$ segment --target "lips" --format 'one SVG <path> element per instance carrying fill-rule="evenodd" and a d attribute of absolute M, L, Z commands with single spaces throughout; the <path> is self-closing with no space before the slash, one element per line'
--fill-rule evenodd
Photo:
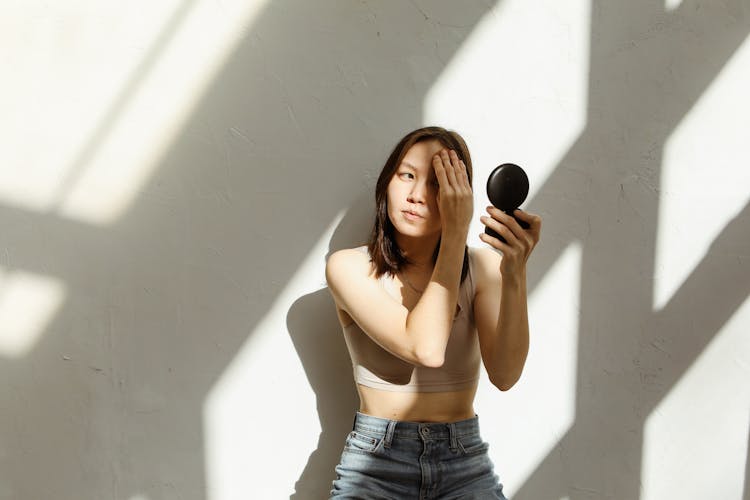
<path fill-rule="evenodd" d="M 406 210 L 402 212 L 413 217 L 423 218 L 423 216 L 422 215 L 418 213 L 413 211 Z"/>

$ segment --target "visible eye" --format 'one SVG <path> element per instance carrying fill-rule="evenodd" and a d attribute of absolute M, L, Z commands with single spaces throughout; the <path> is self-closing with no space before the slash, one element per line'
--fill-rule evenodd
<path fill-rule="evenodd" d="M 413 174 L 409 172 L 402 172 L 398 175 L 404 176 L 402 175 L 409 175 L 413 177 Z"/>

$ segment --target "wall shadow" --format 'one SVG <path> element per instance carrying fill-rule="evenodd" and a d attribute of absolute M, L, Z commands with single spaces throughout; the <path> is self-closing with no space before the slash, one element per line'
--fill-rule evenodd
<path fill-rule="evenodd" d="M 311 386 L 316 396 L 316 406 L 321 428 L 317 446 L 308 459 L 306 467 L 295 485 L 290 499 L 304 499 L 327 498 L 335 475 L 334 469 L 342 452 L 345 436 L 351 430 L 354 414 L 360 405 L 352 375 L 352 366 L 342 336 L 341 328 L 335 314 L 328 321 L 311 323 L 310 318 L 319 317 L 319 311 L 336 309 L 327 287 L 302 297 L 292 306 L 288 318 L 288 328 L 296 350 Z"/>
<path fill-rule="evenodd" d="M 0 360 L 0 378 L 8 406 L 1 414 L 0 493 L 10 498 L 129 498 L 138 494 L 154 499 L 206 498 L 207 492 L 204 421 L 206 397 L 333 218 L 357 199 L 364 183 L 376 176 L 393 142 L 405 132 L 422 125 L 424 95 L 493 2 L 434 2 L 428 5 L 296 1 L 270 2 L 248 28 L 127 212 L 111 226 L 102 228 L 8 206 L 0 207 L 8 269 L 27 269 L 57 278 L 69 288 L 66 303 L 25 358 Z M 353 402 L 351 385 L 343 394 L 332 391 L 329 362 L 343 371 L 347 355 L 330 335 L 340 334 L 326 290 L 301 298 L 290 311 L 287 325 L 318 401 L 322 429 L 321 442 L 296 486 L 299 498 L 322 490 L 323 480 L 315 477 L 330 466 L 336 448 Z M 119 110 L 127 109 L 127 91 L 99 128 L 111 130 Z M 342 247 L 350 244 L 363 219 L 354 211 L 348 220 L 354 233 L 340 235 Z M 74 171 L 81 171 L 100 134 L 85 145 Z M 331 338 L 329 348 L 309 342 L 311 338 Z M 154 52 L 139 68 L 146 73 Z"/>
<path fill-rule="evenodd" d="M 548 235 L 534 258 L 530 289 L 534 288 L 568 244 L 577 241 L 583 246 L 582 258 L 575 422 L 516 493 L 516 500 L 572 498 L 641 498 L 643 423 L 750 292 L 747 273 L 716 247 L 740 251 L 748 233 L 747 210 L 728 224 L 707 255 L 662 311 L 652 307 L 662 155 L 665 142 L 750 32 L 749 21 L 736 1 L 722 6 L 684 1 L 676 11 L 664 13 L 662 4 L 642 0 L 633 4 L 593 3 L 590 42 L 591 49 L 587 127 L 528 206 L 543 214 Z M 714 165 L 714 169 L 732 169 L 733 165 Z"/>
<path fill-rule="evenodd" d="M 361 244 L 372 220 L 367 199 L 386 155 L 398 137 L 422 124 L 424 95 L 493 2 L 398 4 L 282 1 L 270 3 L 250 26 L 129 211 L 111 227 L 101 228 L 7 206 L 0 207 L 7 269 L 36 270 L 67 285 L 69 298 L 34 349 L 24 358 L 0 360 L 2 386 L 0 494 L 7 498 L 128 498 L 137 494 L 160 499 L 205 498 L 207 489 L 203 411 L 209 393 L 322 233 L 341 209 L 353 206 L 331 240 L 331 251 Z M 685 0 L 675 12 L 663 13 L 661 3 L 642 0 L 624 5 L 593 2 L 587 127 L 527 208 L 545 216 L 545 239 L 536 251 L 528 288 L 532 291 L 570 241 L 583 242 L 576 417 L 574 425 L 519 490 L 515 498 L 639 498 L 644 420 L 748 294 L 746 269 L 738 272 L 713 249 L 661 313 L 651 308 L 662 151 L 667 138 L 750 31 L 740 1 L 712 5 Z M 287 317 L 288 331 L 317 399 L 322 435 L 295 487 L 294 499 L 311 498 L 326 490 L 356 403 L 349 362 L 327 289 L 295 301 Z M 746 208 L 715 241 L 724 247 L 740 248 L 748 233 Z M 685 318 L 702 302 L 705 327 L 682 337 Z M 711 299 L 717 269 L 731 285 L 723 291 L 721 308 Z M 664 346 L 679 346 L 667 360 L 656 350 Z"/>

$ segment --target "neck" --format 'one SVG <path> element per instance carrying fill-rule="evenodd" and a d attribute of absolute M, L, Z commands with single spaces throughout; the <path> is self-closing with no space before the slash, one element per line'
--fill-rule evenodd
<path fill-rule="evenodd" d="M 406 266 L 406 269 L 412 270 L 417 273 L 426 272 L 431 272 L 434 266 L 432 259 L 436 246 L 440 237 L 440 233 L 422 237 L 412 237 L 399 234 L 396 235 L 396 241 L 403 254 L 413 263 Z"/>

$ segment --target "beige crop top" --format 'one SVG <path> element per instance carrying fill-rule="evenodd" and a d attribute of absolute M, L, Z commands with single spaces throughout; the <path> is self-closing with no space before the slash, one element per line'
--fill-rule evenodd
<path fill-rule="evenodd" d="M 343 328 L 344 336 L 352 361 L 355 382 L 365 386 L 391 391 L 410 392 L 434 392 L 463 390 L 474 386 L 479 377 L 481 355 L 473 314 L 473 301 L 475 286 L 473 279 L 472 256 L 470 251 L 469 258 L 469 271 L 459 289 L 458 305 L 459 310 L 454 318 L 453 326 L 447 346 L 443 366 L 436 368 L 415 366 L 388 352 L 371 339 L 355 322 Z M 400 302 L 398 293 L 391 277 L 386 274 L 379 278 L 387 293 Z M 364 253 L 368 253 L 367 246 L 356 248 Z"/>

